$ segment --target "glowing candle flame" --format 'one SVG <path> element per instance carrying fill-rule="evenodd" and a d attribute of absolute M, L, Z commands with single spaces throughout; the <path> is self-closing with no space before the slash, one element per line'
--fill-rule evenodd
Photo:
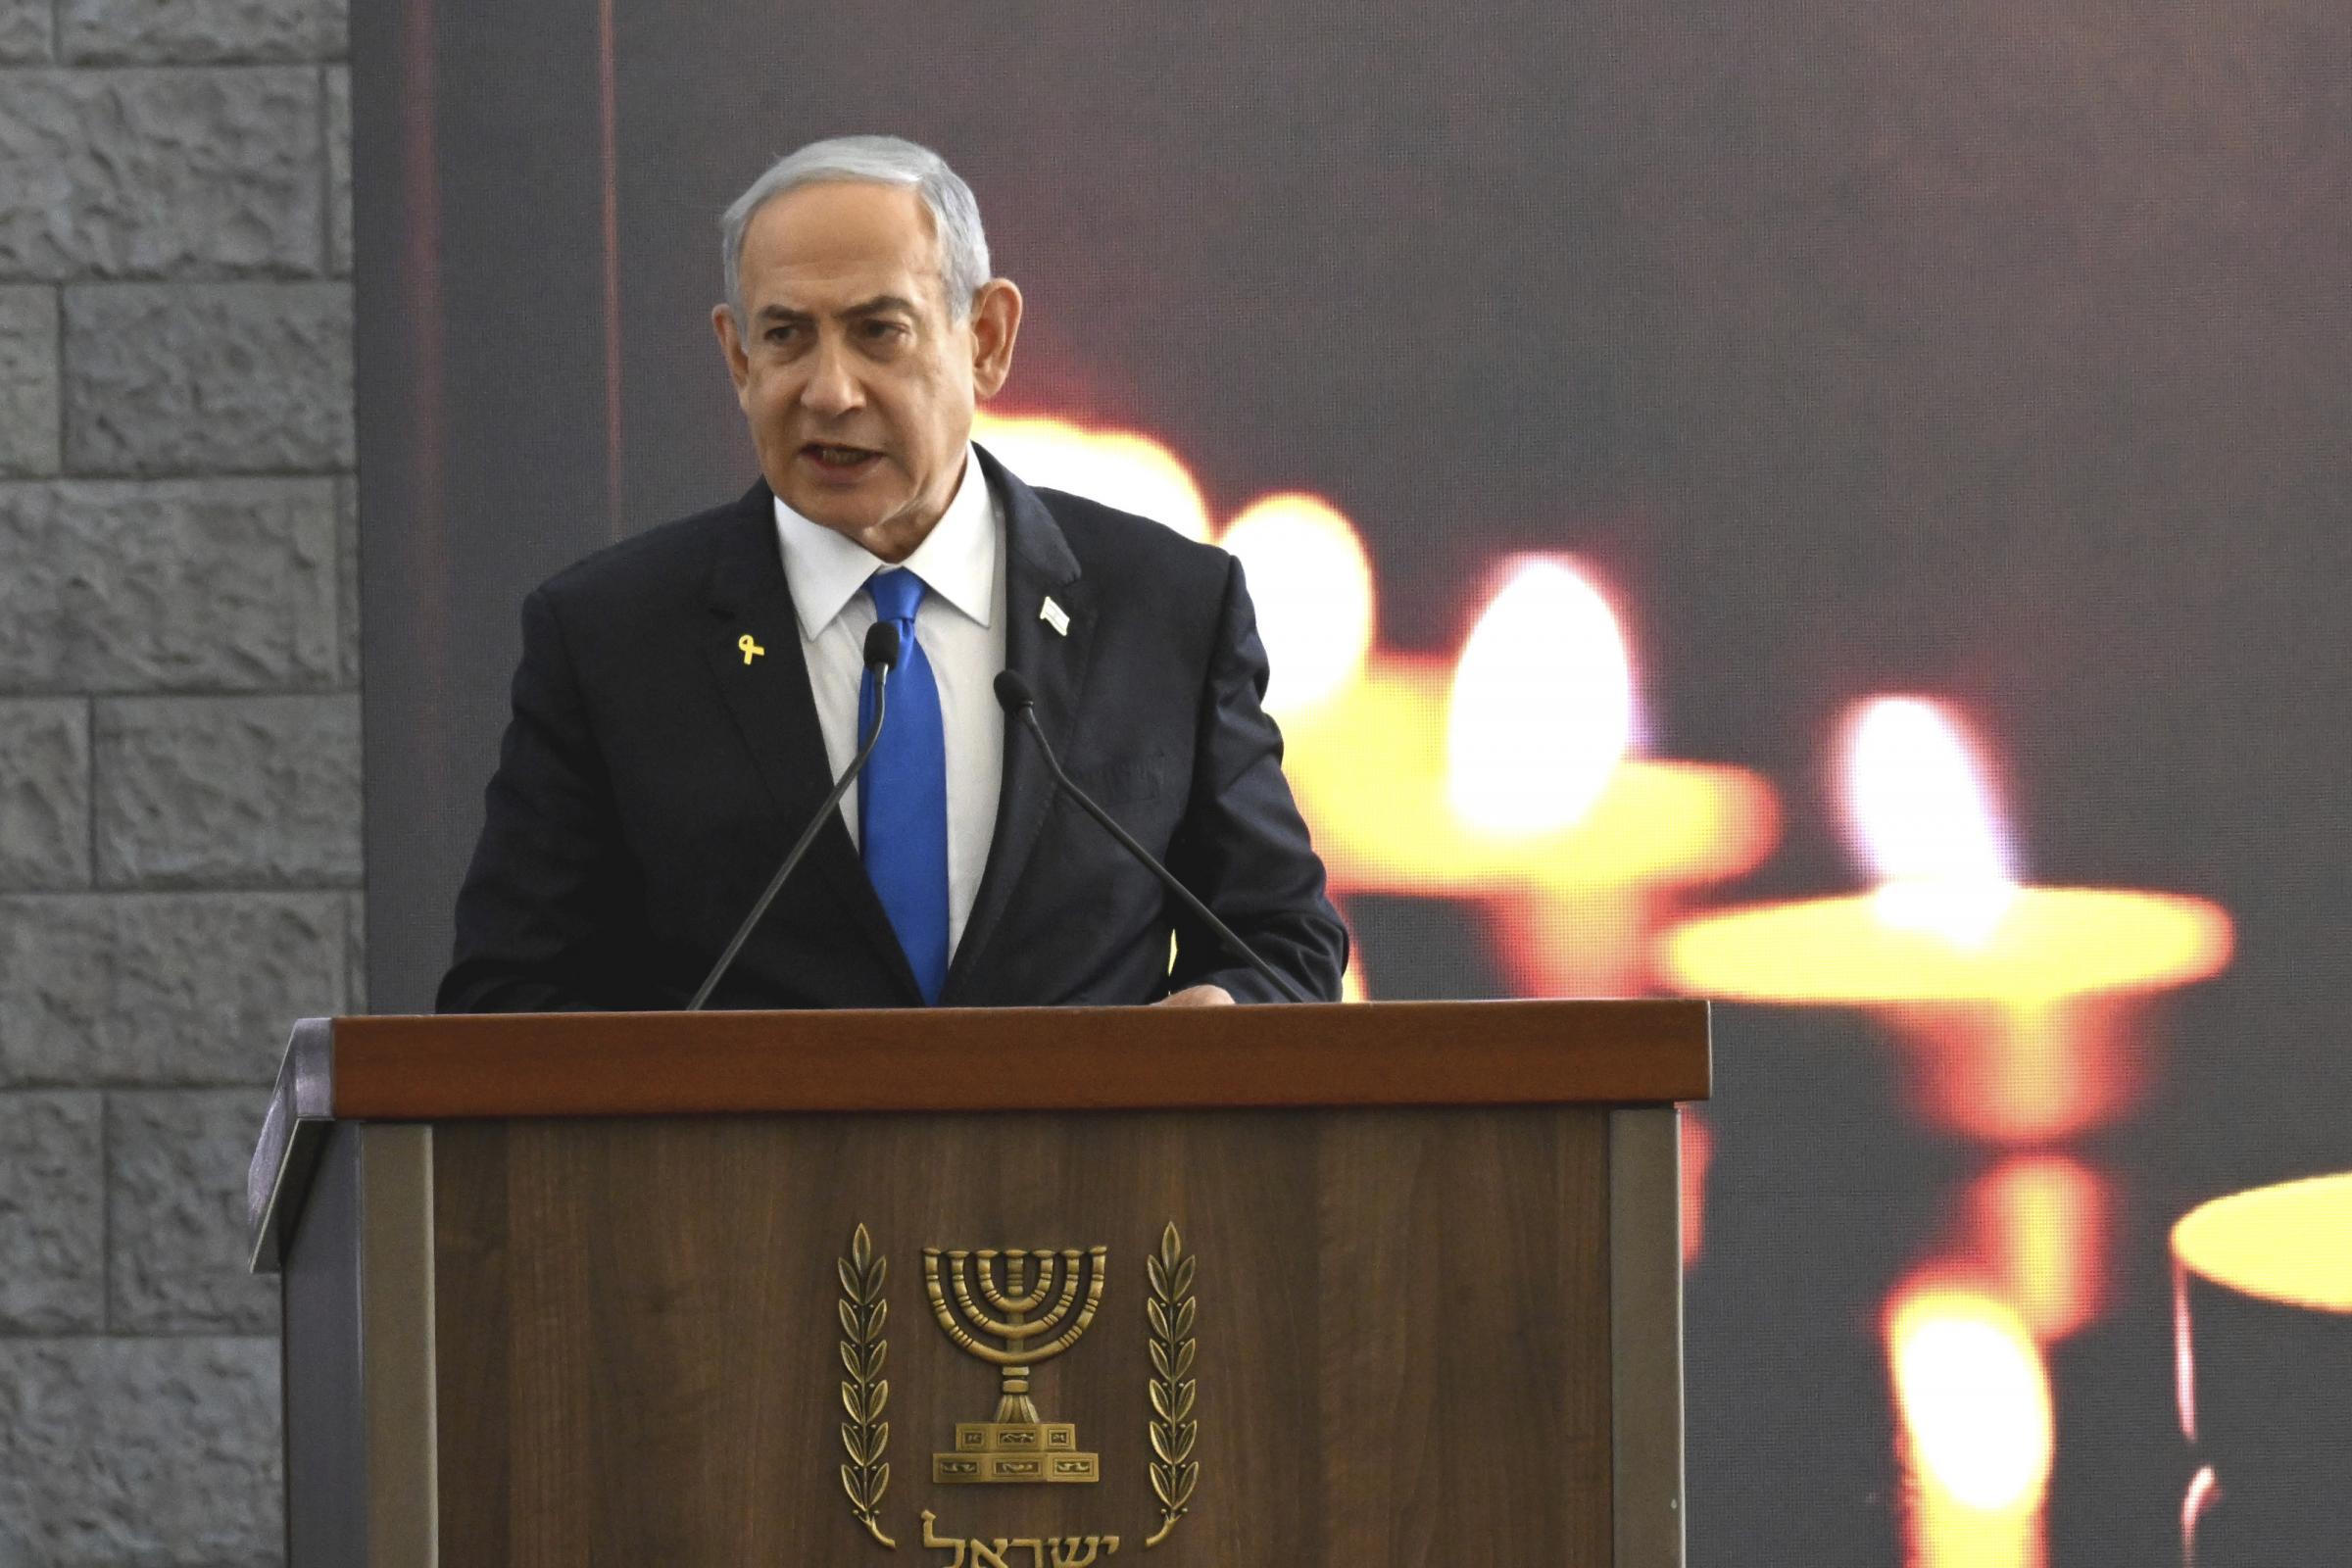
<path fill-rule="evenodd" d="M 1303 494 L 1280 494 L 1259 499 L 1231 523 L 1220 543 L 1243 562 L 1272 672 L 1264 706 L 1278 713 L 1297 712 L 1326 700 L 1361 675 L 1374 638 L 1374 584 L 1369 559 L 1356 529 L 1345 515 L 1320 498 Z"/>
<path fill-rule="evenodd" d="M 1898 1413 L 1917 1493 L 1911 1527 L 1913 1563 L 1921 1568 L 1967 1564 L 1974 1568 L 2030 1568 L 2041 1561 L 2040 1514 L 2054 1456 L 2054 1419 L 2046 1367 L 2027 1326 L 2014 1311 L 1989 1296 L 1957 1285 L 1923 1282 L 1896 1292 L 1886 1315 L 1886 1330 Z"/>
<path fill-rule="evenodd" d="M 1529 835 L 1555 830 L 1578 820 L 1595 804 L 1632 743 L 1635 715 L 1632 673 L 1616 613 L 1603 594 L 1573 565 L 1559 558 L 1529 557 L 1517 562 L 1476 624 L 1454 674 L 1448 722 L 1448 799 L 1457 816 L 1470 825 L 1496 834 Z"/>
<path fill-rule="evenodd" d="M 1027 483 L 1071 492 L 1158 521 L 1191 539 L 1206 542 L 1211 532 L 1207 507 L 1191 472 L 1170 449 L 1150 437 L 1130 431 L 1092 429 L 1053 417 L 1001 416 L 982 411 L 975 416 L 972 435 Z"/>
<path fill-rule="evenodd" d="M 2030 1332 L 2016 1313 L 1990 1297 L 1954 1287 L 1930 1287 L 1901 1300 L 1888 1317 L 1894 1377 L 1902 1423 L 1920 1478 L 1975 1511 L 1996 1512 L 2038 1501 L 2048 1478 L 2055 1443 L 2048 1380 Z"/>
<path fill-rule="evenodd" d="M 1983 945 L 1998 927 L 2019 890 L 1985 773 L 1958 719 L 1939 704 L 1915 697 L 1883 697 L 1864 703 L 1848 725 L 1845 748 L 1849 814 L 1861 847 L 1882 882 L 1875 901 L 1879 915 L 1890 928 L 1938 934 L 1956 944 Z"/>

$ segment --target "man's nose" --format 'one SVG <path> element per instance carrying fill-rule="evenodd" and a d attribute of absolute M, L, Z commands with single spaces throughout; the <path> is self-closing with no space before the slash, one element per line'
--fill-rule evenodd
<path fill-rule="evenodd" d="M 846 348 L 837 343 L 820 343 L 816 348 L 809 377 L 803 390 L 802 401 L 811 412 L 830 416 L 853 411 L 862 404 L 862 390 Z"/>

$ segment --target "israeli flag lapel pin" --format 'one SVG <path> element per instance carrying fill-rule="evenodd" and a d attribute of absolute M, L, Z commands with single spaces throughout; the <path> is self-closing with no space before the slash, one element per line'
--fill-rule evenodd
<path fill-rule="evenodd" d="M 1069 614 L 1049 595 L 1044 599 L 1039 617 L 1050 625 L 1057 635 L 1068 636 Z"/>

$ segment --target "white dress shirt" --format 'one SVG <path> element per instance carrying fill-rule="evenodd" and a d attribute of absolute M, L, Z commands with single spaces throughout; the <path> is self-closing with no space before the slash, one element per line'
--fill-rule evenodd
<path fill-rule="evenodd" d="M 961 482 L 938 524 L 902 565 L 919 575 L 927 589 L 917 611 L 915 634 L 937 681 L 947 759 L 950 952 L 960 942 L 987 859 L 1000 797 L 1004 726 L 992 685 L 1004 666 L 1004 525 L 1000 506 L 967 446 Z M 842 534 L 803 516 L 777 499 L 774 508 L 786 577 L 799 620 L 803 651 L 832 776 L 838 780 L 857 753 L 863 638 L 876 617 L 865 580 L 891 565 Z M 856 788 L 840 804 L 852 840 L 861 844 Z"/>

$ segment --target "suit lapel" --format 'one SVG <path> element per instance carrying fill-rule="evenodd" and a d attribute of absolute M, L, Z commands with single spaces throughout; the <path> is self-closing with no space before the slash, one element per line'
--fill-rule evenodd
<path fill-rule="evenodd" d="M 1006 529 L 1005 593 L 1005 666 L 1023 676 L 1035 697 L 1038 721 L 1057 754 L 1066 757 L 1085 687 L 1097 619 L 1092 596 L 1063 535 L 1039 496 L 976 445 L 984 471 L 1004 507 Z M 943 992 L 943 1003 L 963 1003 L 1034 849 L 1054 792 L 1053 779 L 1025 725 L 1006 717 L 998 814 L 982 880 Z M 1067 617 L 1066 635 L 1048 623 L 1043 612 L 1049 597 Z"/>
<path fill-rule="evenodd" d="M 763 481 L 745 495 L 714 558 L 707 599 L 717 629 L 705 633 L 705 660 L 775 808 L 779 846 L 789 846 L 834 783 L 812 694 L 796 612 L 783 570 L 770 491 Z M 868 941 L 884 953 L 909 998 L 919 998 L 919 989 L 837 808 L 818 835 L 795 880 L 816 872 L 831 889 Z M 746 637 L 759 652 L 747 658 Z"/>

